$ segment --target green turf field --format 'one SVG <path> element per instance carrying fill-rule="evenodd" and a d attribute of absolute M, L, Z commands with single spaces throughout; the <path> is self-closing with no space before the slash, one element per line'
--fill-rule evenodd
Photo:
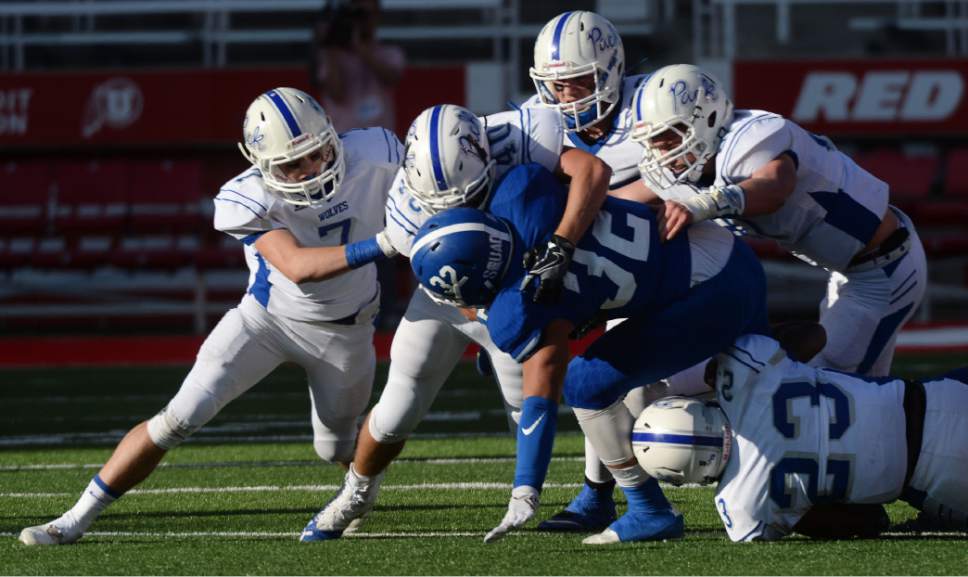
<path fill-rule="evenodd" d="M 332 542 L 307 545 L 297 543 L 298 531 L 335 490 L 342 476 L 336 467 L 319 464 L 310 446 L 309 405 L 300 371 L 286 366 L 228 408 L 184 446 L 172 452 L 151 478 L 111 507 L 76 546 L 28 549 L 15 540 L 21 528 L 50 520 L 69 508 L 126 429 L 157 411 L 177 388 L 186 367 L 0 371 L 0 574 L 640 574 L 964 574 L 968 563 L 968 548 L 963 535 L 922 535 L 896 530 L 880 540 L 813 542 L 798 538 L 770 544 L 730 544 L 711 503 L 712 489 L 670 488 L 666 492 L 686 517 L 687 537 L 678 541 L 591 548 L 581 545 L 581 536 L 561 536 L 524 531 L 485 547 L 481 537 L 504 515 L 513 469 L 513 446 L 495 386 L 462 365 L 435 403 L 431 415 L 388 474 L 378 505 L 357 535 Z M 582 442 L 573 419 L 564 415 L 539 517 L 549 516 L 574 495 L 582 476 Z M 968 363 L 968 355 L 948 355 L 898 358 L 895 372 L 917 378 Z M 896 503 L 888 508 L 895 523 L 911 519 L 915 510 Z"/>

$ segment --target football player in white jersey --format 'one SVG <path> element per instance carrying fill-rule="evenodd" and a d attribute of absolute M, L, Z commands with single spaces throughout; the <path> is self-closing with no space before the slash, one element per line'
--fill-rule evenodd
<path fill-rule="evenodd" d="M 548 290 L 539 297 L 552 300 L 569 263 L 574 244 L 593 221 L 606 195 L 611 171 L 602 161 L 579 149 L 563 147 L 562 123 L 556 111 L 529 108 L 476 118 L 470 111 L 456 105 L 438 105 L 425 110 L 415 119 L 408 131 L 404 164 L 392 184 L 386 206 L 386 234 L 396 251 L 408 257 L 413 239 L 422 224 L 435 213 L 458 206 L 486 207 L 493 186 L 511 167 L 535 162 L 569 182 L 567 206 L 551 242 L 542 249 L 531 270 Z M 423 289 L 415 292 L 394 335 L 388 378 L 384 391 L 363 425 L 353 462 L 338 493 L 304 528 L 302 541 L 335 540 L 373 508 L 386 466 L 400 453 L 407 438 L 418 425 L 469 343 L 476 342 L 487 352 L 513 421 L 518 422 L 523 402 L 521 365 L 494 345 L 485 326 L 451 305 L 433 301 Z"/>
<path fill-rule="evenodd" d="M 558 111 L 564 122 L 564 144 L 594 154 L 613 169 L 609 185 L 609 195 L 624 197 L 626 190 L 638 195 L 641 184 L 638 166 L 641 155 L 641 146 L 630 138 L 632 126 L 632 101 L 637 87 L 647 80 L 648 74 L 626 76 L 626 61 L 623 43 L 613 24 L 601 15 L 588 11 L 568 11 L 552 18 L 542 29 L 536 39 L 534 49 L 534 65 L 529 72 L 537 92 L 521 106 L 525 108 L 548 108 Z M 584 446 L 586 463 L 583 489 L 566 508 L 538 525 L 538 530 L 599 532 L 617 519 L 614 499 L 615 481 L 587 438 Z M 638 388 L 629 393 L 625 401 L 633 414 L 639 414 L 645 405 L 644 389 Z M 608 322 L 609 329 L 621 321 Z"/>
<path fill-rule="evenodd" d="M 380 301 L 375 265 L 369 263 L 331 280 L 320 280 L 331 274 L 319 262 L 334 249 L 351 257 L 384 228 L 382 210 L 388 189 L 404 151 L 394 134 L 381 128 L 354 130 L 339 137 L 326 113 L 311 96 L 291 88 L 276 88 L 258 96 L 245 112 L 242 153 L 254 166 L 226 183 L 215 198 L 215 227 L 241 241 L 250 271 L 248 290 L 239 305 L 224 315 L 200 348 L 196 361 L 176 395 L 156 416 L 135 426 L 122 440 L 108 461 L 88 485 L 75 506 L 53 522 L 23 530 L 19 540 L 28 545 L 70 544 L 80 538 L 104 508 L 147 477 L 166 454 L 214 417 L 228 403 L 250 389 L 283 362 L 295 362 L 306 370 L 310 394 L 314 449 L 323 461 L 347 464 L 352 460 L 360 416 L 368 404 L 374 375 L 373 322 Z"/>
<path fill-rule="evenodd" d="M 714 77 L 692 65 L 670 65 L 657 71 L 635 92 L 633 137 L 644 146 L 641 168 L 644 183 L 665 200 L 665 238 L 672 238 L 688 223 L 714 218 L 739 233 L 771 239 L 800 259 L 830 271 L 827 294 L 820 304 L 820 321 L 828 335 L 828 344 L 813 361 L 813 365 L 877 376 L 889 373 L 898 331 L 914 313 L 926 291 L 927 267 L 924 249 L 909 217 L 888 203 L 888 186 L 838 151 L 828 139 L 813 134 L 777 114 L 756 110 L 737 110 Z"/>
<path fill-rule="evenodd" d="M 716 390 L 718 405 L 675 397 L 653 403 L 641 416 L 633 436 L 644 468 L 657 478 L 677 484 L 719 482 L 714 503 L 732 541 L 775 540 L 793 532 L 824 538 L 877 535 L 889 523 L 880 505 L 900 498 L 922 511 L 922 526 L 946 530 L 968 531 L 968 366 L 922 383 L 893 377 L 868 377 L 805 365 L 791 360 L 775 339 L 749 334 L 737 340 L 735 346 L 715 358 L 708 375 Z"/>

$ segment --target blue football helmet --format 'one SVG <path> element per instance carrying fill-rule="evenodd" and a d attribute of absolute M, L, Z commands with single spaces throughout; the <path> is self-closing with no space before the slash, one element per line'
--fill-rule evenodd
<path fill-rule="evenodd" d="M 485 306 L 493 300 L 507 271 L 513 251 L 513 236 L 507 223 L 490 214 L 474 208 L 455 208 L 438 213 L 424 223 L 414 239 L 410 256 L 411 266 L 424 291 L 436 301 L 463 307 Z"/>

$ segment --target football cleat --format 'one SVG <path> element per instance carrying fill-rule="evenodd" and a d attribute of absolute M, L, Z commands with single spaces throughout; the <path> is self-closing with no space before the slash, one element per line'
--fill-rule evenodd
<path fill-rule="evenodd" d="M 26 545 L 64 545 L 74 543 L 83 535 L 80 533 L 73 535 L 65 532 L 52 522 L 46 524 L 26 528 L 22 530 L 19 536 L 19 541 Z"/>
<path fill-rule="evenodd" d="M 300 538 L 300 542 L 311 542 L 338 539 L 348 530 L 353 533 L 360 524 L 353 521 L 360 521 L 373 508 L 384 473 L 378 475 L 365 482 L 360 480 L 351 469 L 346 475 L 343 483 L 336 495 L 313 517 L 304 529 Z"/>
<path fill-rule="evenodd" d="M 665 540 L 682 537 L 684 532 L 684 524 L 682 514 L 674 509 L 653 512 L 628 512 L 602 532 L 588 537 L 583 540 L 583 544 L 592 545 L 610 544 L 624 542 Z"/>
<path fill-rule="evenodd" d="M 613 484 L 607 489 L 597 490 L 586 483 L 580 492 L 565 509 L 539 524 L 537 528 L 539 531 L 556 532 L 598 532 L 603 530 L 616 520 L 616 508 L 612 493 Z"/>

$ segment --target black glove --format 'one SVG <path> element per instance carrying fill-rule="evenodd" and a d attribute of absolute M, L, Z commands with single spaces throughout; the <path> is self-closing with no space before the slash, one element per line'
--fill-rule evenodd
<path fill-rule="evenodd" d="M 541 279 L 533 298 L 535 303 L 551 304 L 557 301 L 560 295 L 564 277 L 568 269 L 576 246 L 569 240 L 558 235 L 553 235 L 542 252 L 536 247 L 524 254 L 524 266 L 528 271 L 522 284 L 522 290 L 535 279 Z"/>

